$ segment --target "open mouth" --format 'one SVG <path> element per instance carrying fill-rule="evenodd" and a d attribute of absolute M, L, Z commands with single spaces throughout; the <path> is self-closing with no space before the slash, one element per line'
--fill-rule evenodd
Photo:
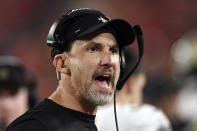
<path fill-rule="evenodd" d="M 104 89 L 109 89 L 110 88 L 111 78 L 112 78 L 111 74 L 100 74 L 102 75 L 98 75 L 95 79 L 96 82 L 98 86 Z"/>

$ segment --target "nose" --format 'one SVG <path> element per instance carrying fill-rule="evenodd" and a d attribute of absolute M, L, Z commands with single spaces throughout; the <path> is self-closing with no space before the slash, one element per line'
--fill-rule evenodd
<path fill-rule="evenodd" d="M 113 66 L 113 57 L 111 53 L 109 52 L 104 52 L 101 59 L 100 64 L 100 65 L 105 67 L 109 67 Z"/>

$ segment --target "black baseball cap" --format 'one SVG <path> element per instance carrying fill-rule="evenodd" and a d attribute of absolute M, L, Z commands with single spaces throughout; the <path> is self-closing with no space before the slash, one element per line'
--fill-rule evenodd
<path fill-rule="evenodd" d="M 0 84 L 3 85 L 11 85 L 15 87 L 16 88 L 18 88 L 26 85 L 27 84 L 26 81 L 24 68 L 20 63 L 16 57 L 10 56 L 1 56 L 0 59 Z M 0 88 L 4 88 L 2 87 L 0 87 Z"/>
<path fill-rule="evenodd" d="M 115 36 L 120 47 L 121 46 L 126 46 L 132 43 L 135 39 L 135 35 L 134 31 L 132 27 L 127 21 L 120 19 L 116 19 L 110 20 L 110 18 L 102 13 L 100 11 L 87 8 L 82 8 L 78 9 L 75 9 L 68 12 L 55 22 L 52 26 L 49 32 L 47 39 L 47 45 L 53 47 L 61 47 L 63 48 L 65 44 L 69 44 L 74 40 L 81 37 L 88 35 L 100 29 L 106 29 L 104 28 L 109 27 L 115 32 Z M 62 42 L 59 38 L 60 36 L 64 37 L 64 42 Z"/>

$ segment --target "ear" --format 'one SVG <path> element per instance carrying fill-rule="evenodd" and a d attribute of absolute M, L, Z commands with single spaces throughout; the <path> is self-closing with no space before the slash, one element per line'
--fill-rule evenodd
<path fill-rule="evenodd" d="M 65 74 L 70 75 L 70 70 L 68 64 L 67 60 L 68 62 L 68 60 L 65 53 L 61 54 L 58 54 L 54 57 L 53 64 L 57 70 L 61 73 Z"/>

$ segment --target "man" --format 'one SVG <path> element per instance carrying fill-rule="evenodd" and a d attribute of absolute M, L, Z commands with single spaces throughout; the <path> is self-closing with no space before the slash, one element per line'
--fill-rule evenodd
<path fill-rule="evenodd" d="M 29 108 L 34 106 L 37 100 L 36 91 L 36 81 L 33 75 L 33 74 L 28 71 L 22 66 L 17 58 L 12 56 L 0 56 L 0 130 L 4 131 L 7 126 L 15 119 L 19 116 L 26 112 Z"/>
<path fill-rule="evenodd" d="M 122 47 L 131 44 L 135 37 L 132 27 L 126 21 L 118 19 L 114 20 L 110 20 L 109 18 L 99 11 L 90 9 L 76 9 L 68 12 L 54 23 L 51 28 L 47 40 L 47 44 L 53 47 L 51 54 L 52 55 L 53 63 L 57 72 L 57 77 L 59 81 L 59 85 L 54 93 L 37 106 L 20 117 L 7 128 L 7 131 L 22 131 L 20 130 L 37 131 L 98 131 L 94 122 L 97 109 L 97 106 L 106 104 L 112 99 L 116 85 L 119 79 L 120 71 L 120 53 Z"/>
<path fill-rule="evenodd" d="M 169 122 L 167 118 L 162 111 L 151 105 L 143 103 L 143 89 L 146 82 L 146 77 L 145 72 L 141 64 L 128 80 L 121 91 L 117 92 L 117 115 L 118 123 L 120 131 L 171 131 L 170 123 Z M 99 109 L 97 113 L 96 120 L 96 124 L 98 128 L 98 130 L 103 131 L 115 131 L 115 120 L 113 110 L 114 107 L 113 104 L 109 104 L 100 108 Z M 127 73 L 131 70 L 133 66 L 136 62 L 136 55 L 135 53 L 132 49 L 128 48 L 125 51 L 125 60 L 128 66 L 125 70 Z"/>
<path fill-rule="evenodd" d="M 181 88 L 182 90 L 182 83 L 184 83 L 182 79 L 182 81 L 176 81 L 178 80 L 163 74 L 152 74 L 154 75 L 149 75 L 146 86 L 144 92 L 144 97 L 147 103 L 153 104 L 154 105 L 159 108 L 163 110 L 166 115 L 169 119 L 172 125 L 173 131 L 188 131 L 189 123 L 190 121 L 186 119 L 185 120 L 180 117 L 178 110 L 179 108 L 178 104 L 178 100 L 180 93 Z"/>

